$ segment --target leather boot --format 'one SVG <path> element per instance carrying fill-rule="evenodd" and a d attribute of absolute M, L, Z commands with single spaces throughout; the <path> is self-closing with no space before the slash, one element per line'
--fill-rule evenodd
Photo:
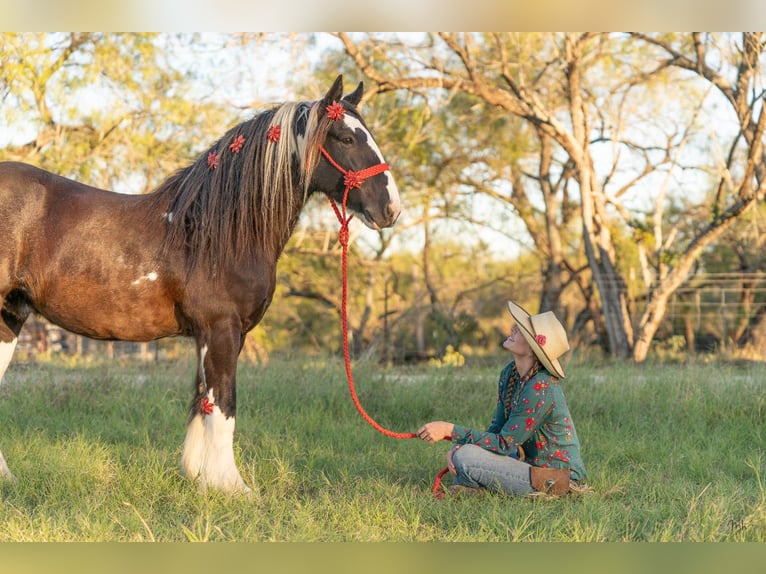
<path fill-rule="evenodd" d="M 568 493 L 570 485 L 569 468 L 559 469 L 543 468 L 534 466 L 530 466 L 530 473 L 531 482 L 534 489 L 542 493 L 560 496 Z"/>

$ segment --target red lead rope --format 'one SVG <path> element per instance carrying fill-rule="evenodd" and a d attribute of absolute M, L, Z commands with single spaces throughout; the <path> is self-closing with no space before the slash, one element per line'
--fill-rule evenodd
<path fill-rule="evenodd" d="M 363 419 L 377 431 L 392 438 L 403 439 L 417 438 L 417 433 L 396 433 L 381 426 L 364 410 L 356 394 L 351 365 L 348 338 L 347 297 L 348 292 L 347 283 L 347 261 L 349 237 L 349 230 L 348 225 L 354 215 L 347 216 L 346 204 L 349 192 L 353 187 L 360 187 L 365 179 L 381 173 L 389 169 L 387 164 L 381 163 L 357 172 L 346 170 L 336 163 L 322 145 L 319 150 L 327 160 L 344 175 L 345 191 L 340 209 L 331 198 L 330 202 L 340 224 L 339 239 L 342 249 L 342 321 L 343 347 L 345 366 L 352 401 Z M 441 479 L 448 472 L 449 468 L 444 468 L 437 474 L 432 487 L 432 493 L 440 499 L 445 495 L 441 492 Z"/>

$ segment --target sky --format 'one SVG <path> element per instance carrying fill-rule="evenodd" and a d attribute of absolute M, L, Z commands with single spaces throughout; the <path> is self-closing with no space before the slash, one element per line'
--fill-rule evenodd
<path fill-rule="evenodd" d="M 0 29 L 6 30 L 211 31 L 316 31 L 320 30 L 397 31 L 445 30 L 452 31 L 566 31 L 631 29 L 636 30 L 673 30 L 677 31 L 763 29 L 766 19 L 761 0 L 645 0 L 641 1 L 587 0 L 471 0 L 387 0 L 383 2 L 353 2 L 345 0 L 138 0 L 127 2 L 120 0 L 0 0 Z"/>

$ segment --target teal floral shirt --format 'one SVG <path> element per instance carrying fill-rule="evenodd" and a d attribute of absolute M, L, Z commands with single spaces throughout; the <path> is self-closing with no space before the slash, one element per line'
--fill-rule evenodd
<path fill-rule="evenodd" d="M 452 444 L 474 444 L 492 452 L 508 456 L 516 454 L 518 444 L 523 447 L 527 463 L 546 468 L 570 468 L 570 475 L 574 480 L 585 481 L 587 475 L 580 453 L 580 445 L 572 417 L 558 379 L 542 368 L 526 382 L 522 380 L 511 389 L 510 408 L 507 413 L 506 400 L 512 375 L 515 370 L 515 361 L 503 367 L 499 380 L 497 405 L 489 428 L 485 431 L 479 431 L 458 425 L 453 426 Z"/>

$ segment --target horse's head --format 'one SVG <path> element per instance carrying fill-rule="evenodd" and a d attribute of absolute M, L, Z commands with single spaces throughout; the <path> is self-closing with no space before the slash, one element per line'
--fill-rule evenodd
<path fill-rule="evenodd" d="M 329 91 L 317 104 L 319 117 L 330 120 L 326 136 L 322 143 L 323 151 L 312 177 L 313 189 L 320 190 L 338 203 L 342 203 L 345 191 L 349 187 L 346 208 L 358 216 L 369 228 L 376 229 L 393 226 L 401 211 L 399 194 L 396 184 L 373 137 L 356 108 L 362 98 L 363 86 L 361 82 L 353 92 L 343 97 L 342 76 L 338 76 Z"/>

